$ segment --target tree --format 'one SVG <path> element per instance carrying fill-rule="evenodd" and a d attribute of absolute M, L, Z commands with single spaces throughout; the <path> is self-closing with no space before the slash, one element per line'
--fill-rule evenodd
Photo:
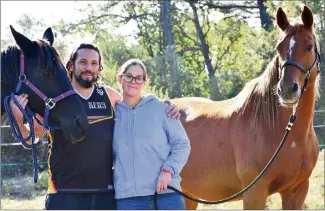
<path fill-rule="evenodd" d="M 265 0 L 257 0 L 259 11 L 261 21 L 261 25 L 266 31 L 270 31 L 270 30 L 272 26 L 271 18 L 270 17 L 268 13 L 267 12 L 267 8 L 265 4 L 263 4 L 267 1 Z"/>
<path fill-rule="evenodd" d="M 271 18 L 269 14 L 267 13 L 267 9 L 266 4 L 267 0 L 256 0 L 236 2 L 232 1 L 217 1 L 207 0 L 202 2 L 202 4 L 206 6 L 210 9 L 214 9 L 219 11 L 227 16 L 231 17 L 235 16 L 245 20 L 253 17 L 258 18 L 260 18 L 261 26 L 263 28 L 267 31 L 271 30 L 272 25 Z M 257 12 L 258 10 L 259 14 L 258 16 Z"/>
<path fill-rule="evenodd" d="M 181 94 L 181 89 L 179 81 L 179 77 L 178 68 L 175 49 L 171 22 L 170 18 L 171 2 L 170 0 L 163 0 L 165 1 L 160 1 L 161 15 L 161 22 L 160 20 L 163 29 L 163 33 L 164 45 L 167 57 L 166 58 L 166 62 L 170 68 L 172 79 L 171 84 L 173 88 L 171 89 L 175 90 L 175 94 L 171 93 L 170 97 L 174 98 L 177 97 L 181 97 L 182 93 Z"/>

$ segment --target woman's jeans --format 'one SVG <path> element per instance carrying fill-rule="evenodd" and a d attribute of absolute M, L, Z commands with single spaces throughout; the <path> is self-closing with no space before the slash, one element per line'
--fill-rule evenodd
<path fill-rule="evenodd" d="M 149 196 L 144 196 L 125 198 L 121 199 L 117 199 L 117 209 L 120 210 L 155 210 L 155 198 L 154 194 Z M 160 210 L 185 210 L 185 202 L 183 198 L 180 194 L 176 193 L 169 193 L 165 194 L 158 194 L 157 199 L 157 208 Z"/>

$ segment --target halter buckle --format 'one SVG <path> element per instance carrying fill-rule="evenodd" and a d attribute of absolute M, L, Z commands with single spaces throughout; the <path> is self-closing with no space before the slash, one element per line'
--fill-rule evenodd
<path fill-rule="evenodd" d="M 56 104 L 53 100 L 52 98 L 48 98 L 45 102 L 46 107 L 49 107 L 47 108 L 52 109 Z"/>
<path fill-rule="evenodd" d="M 25 82 L 27 78 L 25 74 L 23 73 L 19 75 L 19 81 L 21 82 Z"/>

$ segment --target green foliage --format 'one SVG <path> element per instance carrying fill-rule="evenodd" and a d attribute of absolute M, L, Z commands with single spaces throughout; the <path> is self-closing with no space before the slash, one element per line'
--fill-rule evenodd
<path fill-rule="evenodd" d="M 182 90 L 182 96 L 207 96 L 208 93 L 205 91 L 204 93 L 205 81 L 206 79 L 205 74 L 197 75 L 190 70 L 189 69 L 185 61 L 180 57 L 178 53 L 175 53 L 165 48 L 164 54 L 161 56 L 157 56 L 154 58 L 150 58 L 147 60 L 145 62 L 148 68 L 148 72 L 150 80 L 149 85 L 153 87 L 155 91 L 160 91 L 164 94 L 162 95 L 166 95 L 170 98 L 174 98 L 176 89 L 172 88 L 177 85 L 171 83 L 172 77 L 170 71 L 169 72 L 170 66 L 169 62 L 171 56 L 175 60 L 178 67 L 178 71 L 179 81 L 176 82 L 181 85 L 180 86 Z"/>
<path fill-rule="evenodd" d="M 117 88 L 116 79 L 117 73 L 119 68 L 123 63 L 132 58 L 137 58 L 142 59 L 145 57 L 146 53 L 141 46 L 137 45 L 127 45 L 127 39 L 125 38 L 114 36 L 108 33 L 102 33 L 96 41 L 95 39 L 95 43 L 99 48 L 102 54 L 102 58 L 103 58 L 102 62 L 104 69 L 101 75 L 101 83 Z"/>
<path fill-rule="evenodd" d="M 48 187 L 49 176 L 48 171 L 44 171 L 40 173 L 39 172 L 38 183 L 37 188 L 40 189 L 47 189 Z"/>

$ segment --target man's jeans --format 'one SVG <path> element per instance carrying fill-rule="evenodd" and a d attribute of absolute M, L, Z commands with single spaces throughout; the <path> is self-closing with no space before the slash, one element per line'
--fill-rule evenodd
<path fill-rule="evenodd" d="M 116 210 L 116 202 L 114 192 L 106 192 L 104 193 L 62 193 L 48 194 L 46 198 L 45 207 L 48 210 Z"/>
<path fill-rule="evenodd" d="M 144 196 L 125 198 L 121 199 L 117 199 L 117 209 L 120 210 L 154 210 L 155 208 L 155 200 L 154 195 L 149 195 L 151 196 Z M 158 197 L 157 202 L 157 206 L 159 210 L 185 210 L 185 202 L 183 198 L 180 194 L 176 193 L 169 193 L 165 194 L 160 194 L 156 197 Z"/>

